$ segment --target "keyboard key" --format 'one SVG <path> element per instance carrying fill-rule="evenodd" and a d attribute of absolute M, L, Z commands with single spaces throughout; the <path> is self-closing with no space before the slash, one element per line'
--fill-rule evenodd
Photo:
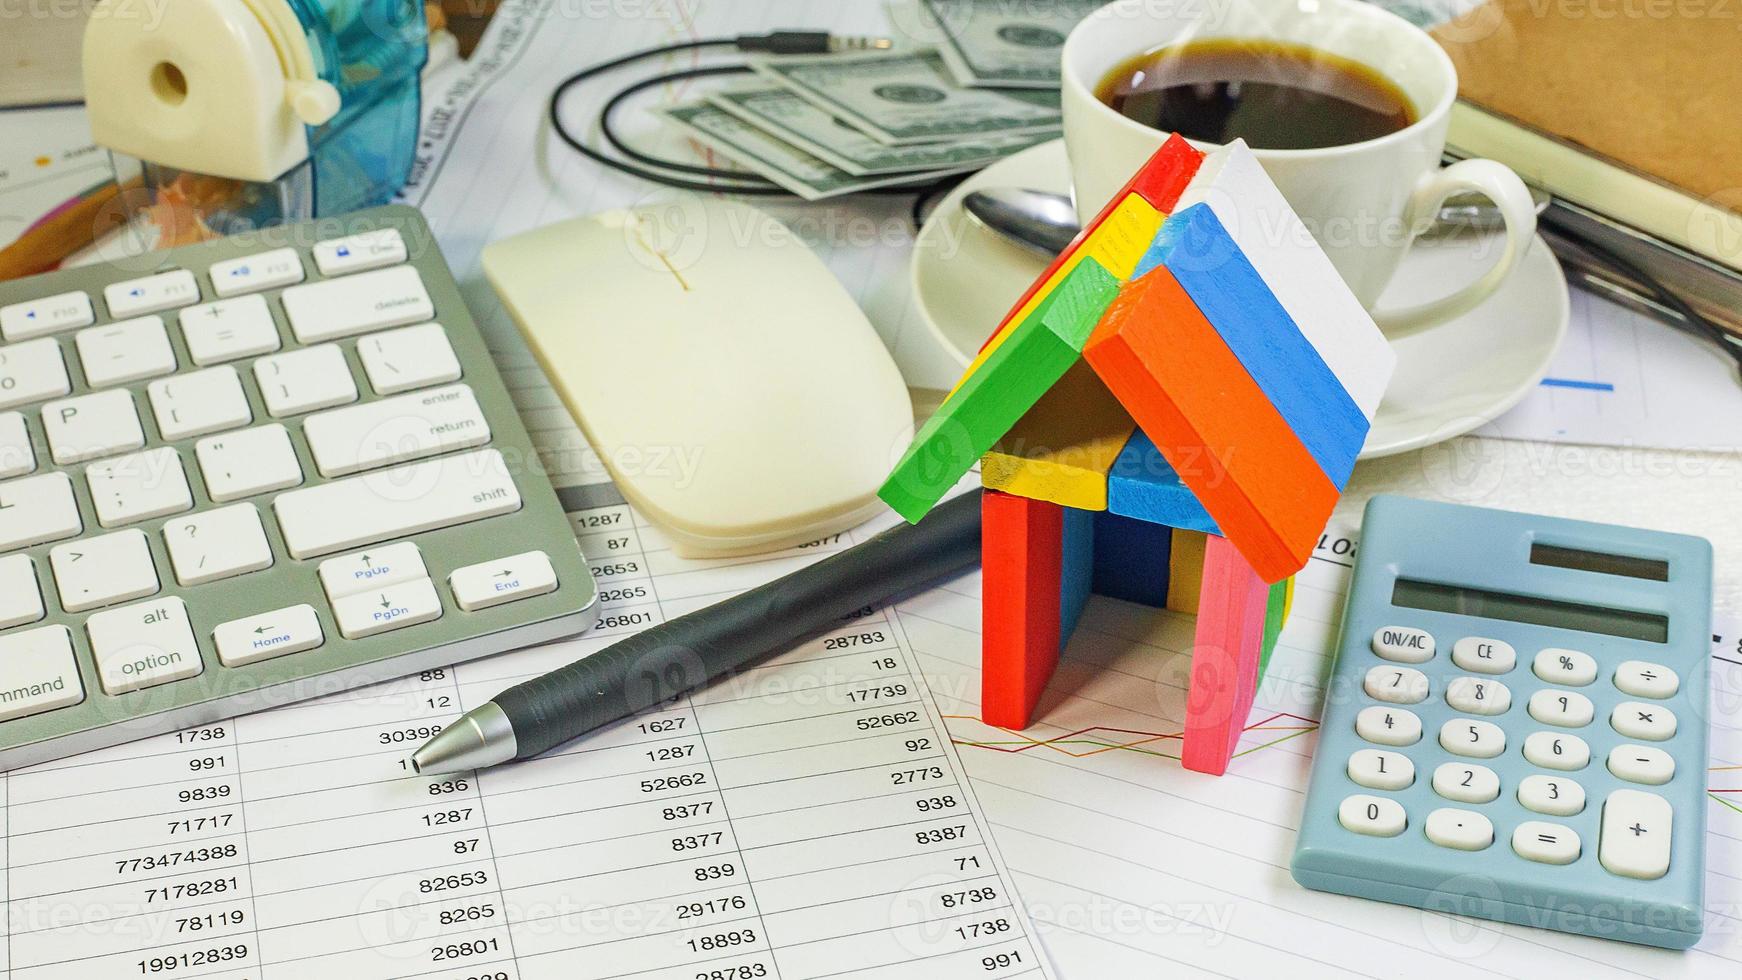
<path fill-rule="evenodd" d="M 1583 811 L 1586 801 L 1586 795 L 1582 785 L 1569 777 L 1534 774 L 1524 778 L 1520 783 L 1517 795 L 1520 804 L 1530 810 L 1547 815 L 1564 817 L 1575 815 Z"/>
<path fill-rule="evenodd" d="M 148 386 L 149 397 L 161 436 L 165 441 L 175 441 L 244 426 L 252 421 L 252 413 L 239 377 L 232 367 L 218 367 L 158 380 Z"/>
<path fill-rule="evenodd" d="M 179 313 L 179 323 L 191 358 L 197 366 L 209 366 L 276 351 L 281 347 L 280 336 L 265 299 L 257 295 L 249 295 L 191 307 Z"/>
<path fill-rule="evenodd" d="M 1352 781 L 1366 788 L 1385 790 L 1401 790 L 1413 784 L 1415 773 L 1413 761 L 1401 753 L 1370 749 L 1363 749 L 1352 753 L 1347 763 L 1346 773 Z"/>
<path fill-rule="evenodd" d="M 1421 734 L 1421 723 L 1419 717 L 1405 709 L 1374 706 L 1363 709 L 1357 716 L 1356 725 L 1357 735 L 1372 743 L 1394 746 L 1407 746 L 1419 741 Z"/>
<path fill-rule="evenodd" d="M 1513 849 L 1520 856 L 1535 862 L 1557 865 L 1570 864 L 1581 855 L 1581 843 L 1578 834 L 1570 828 L 1557 824 L 1540 821 L 1525 821 L 1515 828 L 1512 838 Z"/>
<path fill-rule="evenodd" d="M 1511 644 L 1498 640 L 1480 637 L 1463 637 L 1454 643 L 1452 658 L 1455 666 L 1473 673 L 1503 674 L 1513 670 L 1516 664 L 1516 650 Z"/>
<path fill-rule="evenodd" d="M 201 440 L 195 444 L 195 455 L 209 496 L 214 502 L 223 503 L 267 492 L 298 486 L 303 482 L 303 472 L 286 429 L 275 423 Z"/>
<path fill-rule="evenodd" d="M 187 511 L 193 508 L 193 500 L 179 456 L 173 448 L 162 447 L 92 464 L 85 471 L 98 521 L 105 527 L 114 527 Z"/>
<path fill-rule="evenodd" d="M 310 605 L 302 604 L 221 624 L 214 631 L 214 642 L 219 660 L 225 667 L 236 667 L 290 654 L 317 648 L 324 644 L 325 637 L 315 610 Z"/>
<path fill-rule="evenodd" d="M 184 601 L 174 597 L 162 598 L 93 614 L 85 622 L 101 686 L 106 693 L 117 694 L 198 675 L 204 668 L 188 619 Z"/>
<path fill-rule="evenodd" d="M 83 530 L 71 480 L 65 473 L 53 472 L 0 484 L 0 553 L 75 536 Z"/>
<path fill-rule="evenodd" d="M 297 559 L 317 557 L 439 528 L 466 523 L 520 510 L 521 499 L 499 451 L 489 449 L 448 456 L 284 493 L 275 500 L 274 507 L 288 550 Z"/>
<path fill-rule="evenodd" d="M 1477 764 L 1449 762 L 1439 765 L 1435 770 L 1432 782 L 1433 790 L 1441 797 L 1458 802 L 1473 804 L 1488 803 L 1497 798 L 1500 791 L 1500 779 L 1492 769 Z"/>
<path fill-rule="evenodd" d="M 342 351 L 335 345 L 322 345 L 260 359 L 254 363 L 254 372 L 267 410 L 273 417 L 284 417 L 349 403 L 357 400 L 357 389 Z"/>
<path fill-rule="evenodd" d="M 0 410 L 18 407 L 65 395 L 71 391 L 71 384 L 59 343 L 53 339 L 43 338 L 0 348 Z"/>
<path fill-rule="evenodd" d="M 1419 629 L 1397 626 L 1385 626 L 1376 631 L 1371 642 L 1371 648 L 1376 655 L 1388 660 L 1405 663 L 1423 663 L 1433 658 L 1435 651 L 1435 641 L 1431 634 Z"/>
<path fill-rule="evenodd" d="M 456 381 L 462 376 L 461 367 L 444 330 L 439 324 L 432 323 L 387 331 L 367 337 L 359 342 L 357 350 L 372 387 L 379 395 L 390 395 L 431 385 Z"/>
<path fill-rule="evenodd" d="M 16 412 L 0 413 L 0 480 L 31 473 L 36 467 L 34 450 L 30 441 L 28 429 L 23 415 Z"/>
<path fill-rule="evenodd" d="M 469 385 L 456 385 L 425 392 L 403 395 L 310 416 L 302 427 L 318 470 L 330 478 L 482 445 L 490 441 L 491 431 Z"/>
<path fill-rule="evenodd" d="M 1425 832 L 1428 839 L 1439 846 L 1468 851 L 1483 850 L 1492 844 L 1494 839 L 1493 825 L 1487 817 L 1473 811 L 1453 808 L 1440 808 L 1431 812 L 1425 823 Z"/>
<path fill-rule="evenodd" d="M 1440 745 L 1448 751 L 1458 755 L 1475 758 L 1493 758 L 1505 751 L 1506 737 L 1502 729 L 1489 722 L 1463 718 L 1454 718 L 1444 723 L 1439 734 Z"/>
<path fill-rule="evenodd" d="M 1649 785 L 1661 785 L 1667 783 L 1674 777 L 1676 766 L 1674 758 L 1660 749 L 1632 744 L 1622 744 L 1611 749 L 1607 761 L 1607 768 L 1617 777 L 1631 782 Z"/>
<path fill-rule="evenodd" d="M 389 228 L 317 243 L 311 251 L 321 275 L 330 277 L 397 264 L 407 261 L 407 248 L 398 230 Z"/>
<path fill-rule="evenodd" d="M 8 697 L 0 700 L 0 721 L 8 721 L 79 703 L 84 697 L 69 630 L 58 624 L 0 638 L 0 689 L 10 693 Z"/>
<path fill-rule="evenodd" d="M 161 317 L 149 316 L 138 319 L 87 329 L 75 335 L 75 343 L 87 383 L 93 387 L 102 388 L 169 374 L 176 370 L 177 362 Z"/>
<path fill-rule="evenodd" d="M 281 248 L 244 257 L 214 263 L 208 270 L 215 294 L 220 297 L 228 297 L 298 283 L 304 279 L 305 271 L 297 251 L 292 248 Z"/>
<path fill-rule="evenodd" d="M 1673 669 L 1660 664 L 1634 660 L 1629 660 L 1618 665 L 1614 677 L 1614 683 L 1617 688 L 1629 696 L 1662 699 L 1672 697 L 1679 691 L 1679 677 Z"/>
<path fill-rule="evenodd" d="M 1545 648 L 1536 655 L 1533 662 L 1533 671 L 1537 677 L 1549 683 L 1571 686 L 1586 686 L 1596 678 L 1597 668 L 1595 660 L 1588 654 L 1580 651 L 1560 648 Z"/>
<path fill-rule="evenodd" d="M 458 605 L 464 611 L 474 611 L 553 592 L 558 588 L 558 580 L 548 557 L 544 552 L 534 551 L 460 568 L 450 575 L 449 584 Z"/>
<path fill-rule="evenodd" d="M 112 319 L 121 319 L 189 305 L 200 300 L 199 287 L 192 273 L 186 270 L 173 270 L 152 276 L 115 283 L 105 287 L 104 295 Z"/>
<path fill-rule="evenodd" d="M 1673 808 L 1662 796 L 1635 790 L 1616 790 L 1604 802 L 1599 847 L 1599 859 L 1604 868 L 1614 874 L 1642 880 L 1653 880 L 1663 877 L 1669 869 L 1672 849 Z"/>
<path fill-rule="evenodd" d="M 1676 715 L 1665 706 L 1638 702 L 1622 702 L 1613 709 L 1611 716 L 1611 726 L 1624 737 L 1650 741 L 1663 741 L 1673 737 L 1678 727 Z"/>
<path fill-rule="evenodd" d="M 1395 837 L 1407 828 L 1407 818 L 1403 808 L 1396 800 L 1361 794 L 1346 797 L 1340 805 L 1338 812 L 1340 822 L 1346 829 L 1365 835 L 1383 837 Z"/>
<path fill-rule="evenodd" d="M 1363 689 L 1368 696 L 1380 701 L 1397 704 L 1415 704 L 1425 700 L 1429 692 L 1429 681 L 1425 674 L 1413 668 L 1380 665 L 1370 668 L 1364 678 Z"/>
<path fill-rule="evenodd" d="M 441 600 L 428 579 L 418 579 L 347 597 L 333 603 L 334 616 L 341 634 L 348 639 L 362 638 L 438 619 L 442 614 Z"/>
<path fill-rule="evenodd" d="M 0 334 L 8 341 L 20 341 L 90 325 L 96 321 L 90 297 L 82 291 L 74 291 L 25 302 L 0 307 Z"/>
<path fill-rule="evenodd" d="M 42 620 L 46 613 L 33 561 L 26 555 L 0 556 L 0 631 Z"/>
<path fill-rule="evenodd" d="M 291 287 L 281 294 L 281 302 L 293 332 L 299 342 L 308 345 L 432 319 L 434 308 L 417 270 L 410 266 L 398 266 L 327 281 Z"/>
<path fill-rule="evenodd" d="M 1526 737 L 1523 750 L 1526 760 L 1539 767 L 1564 771 L 1576 771 L 1585 768 L 1589 764 L 1590 752 L 1588 744 L 1577 736 L 1552 732 L 1534 732 Z"/>
<path fill-rule="evenodd" d="M 1532 718 L 1542 723 L 1565 727 L 1583 727 L 1593 721 L 1594 709 L 1591 700 L 1578 692 L 1544 689 L 1533 693 L 1528 704 L 1528 711 Z"/>
<path fill-rule="evenodd" d="M 327 560 L 319 566 L 318 575 L 330 601 L 395 584 L 430 577 L 416 543 L 401 542 L 379 548 Z"/>
<path fill-rule="evenodd" d="M 164 525 L 163 532 L 178 583 L 185 586 L 197 585 L 268 568 L 273 564 L 273 555 L 257 511 L 252 504 L 236 504 L 169 521 Z"/>
<path fill-rule="evenodd" d="M 113 390 L 52 402 L 44 406 L 42 418 L 53 461 L 62 466 L 141 448 L 145 445 L 144 433 L 132 394 L 125 390 Z"/>
<path fill-rule="evenodd" d="M 1448 683 L 1445 695 L 1446 703 L 1458 712 L 1489 716 L 1501 714 L 1507 711 L 1511 704 L 1511 693 L 1507 686 L 1496 680 L 1467 677 L 1457 677 Z"/>
<path fill-rule="evenodd" d="M 51 550 L 49 556 L 62 606 L 68 612 L 79 612 L 154 595 L 159 591 L 160 585 L 146 536 L 142 531 L 132 530 L 66 543 Z"/>

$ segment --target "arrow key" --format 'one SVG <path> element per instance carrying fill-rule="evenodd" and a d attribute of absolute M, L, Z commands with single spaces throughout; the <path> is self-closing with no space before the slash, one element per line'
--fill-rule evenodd
<path fill-rule="evenodd" d="M 304 604 L 277 610 L 221 624 L 214 630 L 213 637 L 220 662 L 227 667 L 236 667 L 320 647 L 325 639 L 317 614 L 311 606 Z"/>
<path fill-rule="evenodd" d="M 319 565 L 319 576 L 329 600 L 335 603 L 346 597 L 378 591 L 386 586 L 430 577 L 416 543 L 404 541 L 330 559 Z"/>
<path fill-rule="evenodd" d="M 443 612 L 440 598 L 430 580 L 422 578 L 352 595 L 334 602 L 333 611 L 340 632 L 346 639 L 358 639 L 438 619 Z"/>
<path fill-rule="evenodd" d="M 558 580 L 548 557 L 543 551 L 535 551 L 461 568 L 451 574 L 449 584 L 461 609 L 470 612 L 530 597 L 547 594 L 558 589 Z"/>

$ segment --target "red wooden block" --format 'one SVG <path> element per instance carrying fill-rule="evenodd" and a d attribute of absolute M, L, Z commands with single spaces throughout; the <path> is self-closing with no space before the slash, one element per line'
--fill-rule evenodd
<path fill-rule="evenodd" d="M 1219 776 L 1225 772 L 1243 729 L 1255 696 L 1269 594 L 1268 586 L 1227 539 L 1213 534 L 1207 540 L 1182 747 L 1182 764 L 1189 769 Z"/>
<path fill-rule="evenodd" d="M 1136 192 L 1153 207 L 1165 214 L 1171 211 L 1196 172 L 1204 155 L 1177 134 L 1172 134 L 1121 190 L 1114 194 L 1101 210 L 1029 286 L 990 333 L 982 346 L 982 350 L 996 338 L 1013 316 L 1027 305 L 1037 291 L 1050 281 L 1055 273 L 1130 193 Z"/>
<path fill-rule="evenodd" d="M 989 725 L 1012 729 L 1025 728 L 1057 663 L 1061 645 L 1061 567 L 1063 540 L 1063 509 L 1057 504 L 985 490 L 982 501 L 983 612 L 982 627 L 982 720 Z"/>
<path fill-rule="evenodd" d="M 1284 579 L 1304 566 L 1338 499 L 1338 490 L 1167 268 L 1160 267 L 1126 284 L 1100 321 L 1083 352 L 1093 368 L 1177 472 L 1226 537 L 1233 541 L 1267 583 Z"/>

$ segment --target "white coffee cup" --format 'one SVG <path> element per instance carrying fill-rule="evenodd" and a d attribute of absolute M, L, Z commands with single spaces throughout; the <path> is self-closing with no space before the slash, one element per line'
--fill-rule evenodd
<path fill-rule="evenodd" d="M 1303 45 L 1366 65 L 1394 83 L 1414 105 L 1418 121 L 1401 130 L 1362 142 L 1316 149 L 1254 150 L 1256 156 L 1364 305 L 1371 311 L 1414 239 L 1433 224 L 1442 202 L 1451 195 L 1474 192 L 1490 197 L 1504 220 L 1506 234 L 1500 256 L 1486 274 L 1452 294 L 1410 308 L 1377 310 L 1374 317 L 1392 340 L 1441 323 L 1475 307 L 1498 287 L 1517 265 L 1535 234 L 1535 208 L 1525 185 L 1511 169 L 1490 160 L 1465 160 L 1443 169 L 1439 166 L 1458 79 L 1451 60 L 1425 32 L 1397 16 L 1358 0 L 1116 0 L 1085 18 L 1068 37 L 1062 53 L 1064 135 L 1079 217 L 1092 218 L 1168 135 L 1125 116 L 1096 98 L 1095 87 L 1109 72 L 1135 55 L 1191 40 L 1218 38 L 1270 40 Z"/>

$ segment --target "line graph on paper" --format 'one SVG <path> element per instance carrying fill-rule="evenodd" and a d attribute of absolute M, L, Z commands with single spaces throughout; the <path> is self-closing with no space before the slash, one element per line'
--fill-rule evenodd
<path fill-rule="evenodd" d="M 1183 737 L 1183 731 L 1153 732 L 1096 725 L 1058 736 L 1038 737 L 999 727 L 1008 738 L 979 740 L 958 738 L 952 740 L 959 746 L 1009 753 L 1053 751 L 1078 760 L 1110 752 L 1130 752 L 1178 761 L 1181 756 L 1173 749 Z M 1241 746 L 1234 758 L 1266 749 L 1317 730 L 1318 725 L 1315 720 L 1283 712 L 1275 712 L 1245 726 Z M 967 722 L 976 720 L 968 716 L 946 715 L 945 720 Z M 1247 746 L 1248 737 L 1258 738 L 1258 744 Z"/>

